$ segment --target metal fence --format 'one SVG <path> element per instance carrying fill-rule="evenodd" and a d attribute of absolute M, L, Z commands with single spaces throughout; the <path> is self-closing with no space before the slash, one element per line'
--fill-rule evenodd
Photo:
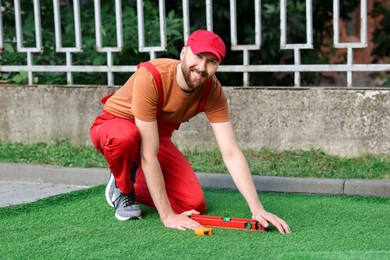
<path fill-rule="evenodd" d="M 226 8 L 230 14 L 230 38 L 231 46 L 226 46 L 235 52 L 242 52 L 243 56 L 242 64 L 228 65 L 220 64 L 219 72 L 229 72 L 242 73 L 243 86 L 249 86 L 250 73 L 257 72 L 294 72 L 294 86 L 301 86 L 301 74 L 305 72 L 343 72 L 347 74 L 347 86 L 353 86 L 353 72 L 381 72 L 390 70 L 390 64 L 355 64 L 353 58 L 354 49 L 367 48 L 367 0 L 360 0 L 360 42 L 340 42 L 339 35 L 339 0 L 333 0 L 333 12 L 334 48 L 347 49 L 347 64 L 301 64 L 301 51 L 305 49 L 313 49 L 313 29 L 312 0 L 305 0 L 306 12 L 306 42 L 300 43 L 288 43 L 287 30 L 288 26 L 286 16 L 287 0 L 280 0 L 280 50 L 292 50 L 294 54 L 294 64 L 259 64 L 255 65 L 250 63 L 250 52 L 260 50 L 262 46 L 262 22 L 261 17 L 262 9 L 261 0 L 254 0 L 254 12 L 255 42 L 251 44 L 238 44 L 239 29 L 237 25 L 237 0 L 230 0 Z M 26 54 L 26 65 L 0 65 L 0 72 L 17 72 L 24 71 L 28 73 L 28 84 L 33 85 L 33 74 L 39 72 L 58 72 L 67 73 L 67 85 L 73 85 L 73 73 L 84 72 L 88 73 L 99 72 L 107 73 L 107 81 L 110 86 L 114 85 L 114 73 L 121 72 L 132 72 L 136 70 L 136 64 L 122 65 L 114 65 L 112 55 L 122 51 L 123 43 L 122 4 L 121 0 L 115 0 L 116 40 L 117 46 L 103 46 L 102 36 L 101 5 L 100 0 L 94 0 L 95 26 L 96 52 L 105 53 L 107 60 L 106 65 L 75 65 L 72 61 L 73 55 L 82 52 L 82 38 L 80 16 L 80 0 L 73 0 L 74 31 L 75 38 L 73 47 L 63 47 L 61 25 L 60 0 L 53 0 L 55 39 L 55 52 L 66 54 L 66 65 L 34 65 L 34 54 L 40 54 L 43 50 L 40 5 L 40 0 L 32 0 L 33 6 L 35 30 L 35 47 L 24 47 L 22 15 L 23 10 L 19 0 L 14 0 L 15 17 L 16 45 L 17 52 Z M 167 47 L 165 1 L 158 0 L 158 9 L 160 28 L 160 46 L 145 46 L 145 35 L 144 0 L 137 0 L 138 42 L 138 50 L 149 54 L 150 59 L 156 58 L 156 53 L 165 52 Z M 190 15 L 195 15 L 190 12 L 189 0 L 182 0 L 183 15 L 183 42 L 190 36 Z M 213 32 L 213 0 L 205 0 L 206 16 L 205 28 Z M 4 50 L 4 25 L 2 15 L 0 11 L 0 49 Z"/>

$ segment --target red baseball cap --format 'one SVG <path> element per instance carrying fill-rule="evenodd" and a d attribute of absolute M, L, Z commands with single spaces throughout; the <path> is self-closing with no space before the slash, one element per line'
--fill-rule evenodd
<path fill-rule="evenodd" d="M 190 35 L 185 46 L 189 46 L 194 54 L 205 53 L 210 53 L 214 54 L 217 58 L 219 63 L 224 59 L 226 52 L 226 48 L 224 43 L 220 37 L 216 34 L 212 32 L 205 30 L 197 30 Z"/>

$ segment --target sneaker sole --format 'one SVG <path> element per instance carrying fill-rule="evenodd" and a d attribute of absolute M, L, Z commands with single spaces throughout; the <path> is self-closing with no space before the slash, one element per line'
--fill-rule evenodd
<path fill-rule="evenodd" d="M 142 219 L 142 216 L 139 217 L 135 216 L 129 218 L 125 218 L 120 216 L 117 214 L 115 214 L 115 216 L 118 220 L 122 221 L 131 220 L 138 220 Z"/>
<path fill-rule="evenodd" d="M 115 180 L 114 176 L 110 173 L 110 178 L 105 190 L 105 197 L 108 204 L 112 207 L 114 207 L 113 200 L 114 189 L 111 188 L 113 184 L 114 185 Z"/>

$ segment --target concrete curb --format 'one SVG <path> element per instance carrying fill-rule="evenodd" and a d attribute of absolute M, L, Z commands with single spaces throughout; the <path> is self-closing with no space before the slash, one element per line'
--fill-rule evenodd
<path fill-rule="evenodd" d="M 254 182 L 257 190 L 265 192 L 309 193 L 317 194 L 348 195 L 379 196 L 390 197 L 390 180 L 327 179 L 309 178 L 276 177 L 268 176 L 253 176 Z M 21 164 L 10 163 L 0 163 L 0 181 L 43 183 L 83 186 L 94 186 L 108 183 L 108 169 L 104 168 L 59 167 L 47 165 Z M 236 188 L 229 174 L 201 173 L 197 173 L 201 186 L 207 188 L 232 189 Z"/>
<path fill-rule="evenodd" d="M 258 191 L 275 192 L 307 193 L 336 194 L 343 194 L 343 188 L 344 180 L 336 179 L 328 179 L 306 178 L 279 177 L 265 176 L 253 176 L 254 183 Z M 234 189 L 235 185 L 229 175 L 213 174 L 208 173 L 199 176 L 202 186 L 212 187 L 217 188 Z"/>
<path fill-rule="evenodd" d="M 108 179 L 108 170 L 101 168 L 91 168 L 69 167 L 60 167 L 48 165 L 22 164 L 14 163 L 0 163 L 0 180 L 3 181 L 26 182 L 60 184 L 86 186 L 94 186 L 107 183 Z"/>
<path fill-rule="evenodd" d="M 257 190 L 265 192 L 276 192 L 299 193 L 325 194 L 338 195 L 354 195 L 390 197 L 390 180 L 371 180 L 349 179 L 330 179 L 308 178 L 276 177 L 268 176 L 252 176 Z M 202 173 L 197 173 L 200 182 L 203 187 L 227 189 L 237 189 L 230 176 L 226 174 Z"/>

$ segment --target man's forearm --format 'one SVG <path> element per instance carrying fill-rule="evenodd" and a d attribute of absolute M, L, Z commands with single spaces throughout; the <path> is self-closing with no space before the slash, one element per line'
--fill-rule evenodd
<path fill-rule="evenodd" d="M 245 158 L 240 151 L 229 158 L 224 158 L 224 160 L 229 172 L 230 173 L 235 184 L 245 199 L 252 213 L 256 212 L 258 210 L 263 209 L 263 207 L 258 196 L 248 165 Z"/>
<path fill-rule="evenodd" d="M 142 160 L 142 167 L 146 180 L 148 188 L 154 203 L 159 213 L 161 219 L 163 219 L 174 213 L 169 201 L 166 190 L 165 185 L 164 179 L 162 173 L 161 168 L 157 159 L 157 158 L 148 161 Z"/>

